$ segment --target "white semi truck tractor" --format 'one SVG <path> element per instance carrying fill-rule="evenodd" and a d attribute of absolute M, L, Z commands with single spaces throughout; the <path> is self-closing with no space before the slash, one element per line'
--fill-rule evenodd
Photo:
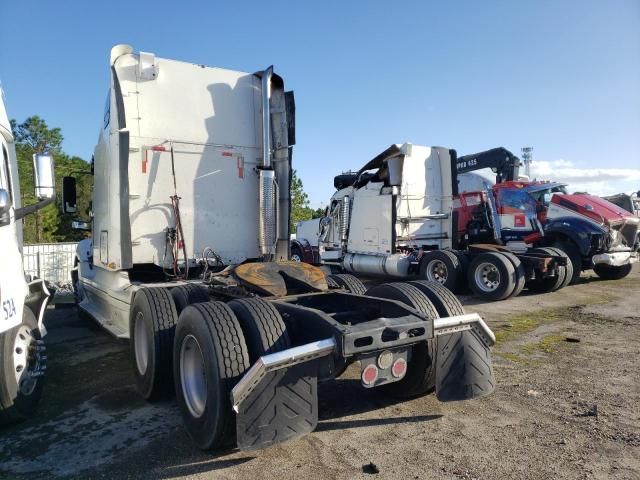
<path fill-rule="evenodd" d="M 553 292 L 576 281 L 583 270 L 592 269 L 603 279 L 618 279 L 628 275 L 640 255 L 640 222 L 637 217 L 606 201 L 590 195 L 568 195 L 563 183 L 518 179 L 520 160 L 505 148 L 500 147 L 461 157 L 452 149 L 405 144 L 392 145 L 363 166 L 360 170 L 339 175 L 334 178 L 335 192 L 332 197 L 325 218 L 298 223 L 296 237 L 292 242 L 292 258 L 355 274 L 403 279 L 415 277 L 438 282 L 457 293 L 470 288 L 481 299 L 496 301 L 518 295 L 525 287 L 531 292 Z M 496 183 L 468 177 L 481 168 L 491 168 L 496 174 Z M 339 284 L 346 284 L 347 280 L 337 276 L 334 280 Z"/>
<path fill-rule="evenodd" d="M 74 281 L 80 308 L 116 336 L 130 341 L 132 369 L 139 392 L 150 401 L 175 393 L 189 435 L 200 448 L 209 449 L 236 444 L 244 450 L 264 447 L 311 432 L 318 422 L 317 382 L 340 376 L 348 364 L 359 361 L 362 386 L 402 396 L 423 394 L 434 390 L 441 401 L 469 399 L 492 393 L 494 386 L 490 352 L 495 336 L 477 314 L 466 314 L 455 298 L 437 285 L 391 284 L 366 290 L 354 277 L 350 288 L 329 288 L 324 272 L 311 265 L 289 261 L 290 175 L 295 129 L 293 92 L 285 91 L 283 79 L 270 67 L 252 74 L 165 59 L 121 45 L 111 49 L 111 83 L 93 163 L 92 238 L 79 243 Z M 64 179 L 63 204 L 74 209 L 73 180 Z"/>
<path fill-rule="evenodd" d="M 0 88 L 0 249 L 2 253 L 0 264 L 0 425 L 23 420 L 32 416 L 40 399 L 46 367 L 45 347 L 43 339 L 46 333 L 43 319 L 50 295 L 42 279 L 26 280 L 22 261 L 22 218 L 53 202 L 55 197 L 52 157 L 46 153 L 34 155 L 35 190 L 38 203 L 22 207 L 14 140 L 5 107 L 3 94 Z"/>

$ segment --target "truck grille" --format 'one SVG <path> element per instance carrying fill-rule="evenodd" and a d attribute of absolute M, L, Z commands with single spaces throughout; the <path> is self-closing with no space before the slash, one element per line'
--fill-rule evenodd
<path fill-rule="evenodd" d="M 610 246 L 612 247 L 624 246 L 633 248 L 635 246 L 637 249 L 638 235 L 640 228 L 640 219 L 630 218 L 617 225 L 613 225 L 612 228 L 620 233 L 618 239 L 619 240 Z"/>

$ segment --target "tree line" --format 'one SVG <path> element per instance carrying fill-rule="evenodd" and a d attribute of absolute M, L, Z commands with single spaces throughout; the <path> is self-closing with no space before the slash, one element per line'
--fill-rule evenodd
<path fill-rule="evenodd" d="M 71 156 L 62 151 L 63 136 L 60 128 L 50 128 L 44 120 L 35 114 L 21 123 L 11 120 L 11 126 L 15 140 L 22 205 L 28 205 L 37 201 L 34 195 L 33 157 L 34 153 L 50 152 L 54 158 L 57 202 L 31 215 L 23 217 L 23 236 L 25 244 L 78 241 L 86 236 L 85 232 L 72 229 L 72 220 L 80 219 L 86 220 L 90 218 L 92 179 L 90 163 L 77 156 Z M 323 216 L 323 209 L 312 209 L 302 181 L 293 169 L 291 185 L 292 210 L 291 215 L 291 231 L 295 232 L 297 222 Z M 76 177 L 77 200 L 78 208 L 76 215 L 63 214 L 60 207 L 62 179 L 65 175 Z"/>
<path fill-rule="evenodd" d="M 23 218 L 23 238 L 25 244 L 73 241 L 77 241 L 85 237 L 85 232 L 71 229 L 71 222 L 79 216 L 86 220 L 89 216 L 92 180 L 89 163 L 80 157 L 68 155 L 62 151 L 63 136 L 60 128 L 49 128 L 44 120 L 35 114 L 19 124 L 11 119 L 11 127 L 14 136 L 18 167 L 21 198 L 22 205 L 28 205 L 37 202 L 34 193 L 33 154 L 47 152 L 53 155 L 57 202 Z M 77 181 L 77 195 L 78 215 L 63 214 L 60 207 L 62 180 L 63 176 L 74 176 Z"/>

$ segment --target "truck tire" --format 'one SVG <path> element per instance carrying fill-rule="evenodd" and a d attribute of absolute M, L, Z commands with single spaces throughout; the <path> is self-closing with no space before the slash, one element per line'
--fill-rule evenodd
<path fill-rule="evenodd" d="M 557 255 L 567 258 L 567 262 L 565 276 L 565 280 L 559 288 L 563 288 L 569 285 L 573 278 L 573 264 L 570 259 L 567 253 L 560 248 L 556 247 L 549 247 L 546 249 L 550 250 L 555 251 Z"/>
<path fill-rule="evenodd" d="M 357 295 L 364 295 L 366 291 L 366 288 L 362 282 L 356 277 L 350 274 L 334 274 L 327 277 L 332 279 L 338 286 L 345 289 L 350 293 Z"/>
<path fill-rule="evenodd" d="M 233 311 L 242 329 L 248 349 L 251 365 L 262 356 L 291 348 L 291 342 L 284 321 L 273 304 L 258 297 L 234 300 L 227 304 Z"/>
<path fill-rule="evenodd" d="M 185 284 L 172 288 L 171 293 L 176 309 L 178 316 L 186 306 L 195 303 L 203 303 L 211 300 L 211 299 L 206 288 L 200 285 L 192 284 Z"/>
<path fill-rule="evenodd" d="M 174 349 L 174 376 L 177 402 L 181 410 L 187 432 L 200 449 L 209 450 L 233 445 L 235 441 L 235 419 L 230 400 L 230 392 L 250 366 L 248 350 L 240 324 L 229 306 L 221 302 L 211 302 L 192 304 L 184 309 L 180 317 L 176 330 Z"/>
<path fill-rule="evenodd" d="M 33 415 L 41 396 L 44 379 L 42 375 L 45 369 L 44 345 L 37 327 L 37 321 L 32 311 L 25 304 L 23 312 L 23 322 L 0 335 L 0 425 L 14 423 L 27 419 Z M 30 346 L 35 350 L 29 356 Z"/>
<path fill-rule="evenodd" d="M 526 272 L 524 266 L 519 258 L 515 254 L 508 252 L 501 251 L 500 253 L 506 257 L 510 260 L 515 270 L 516 274 L 516 285 L 513 292 L 509 296 L 509 298 L 518 296 L 523 290 L 525 286 L 526 280 Z"/>
<path fill-rule="evenodd" d="M 302 250 L 297 246 L 292 246 L 291 249 L 291 255 L 290 260 L 292 261 L 299 262 L 303 262 L 304 257 L 303 254 Z"/>
<path fill-rule="evenodd" d="M 565 266 L 559 266 L 557 275 L 544 278 L 533 279 L 526 283 L 529 291 L 539 293 L 546 293 L 553 292 L 561 288 L 565 283 L 567 276 L 567 270 Z M 554 249 L 546 248 L 537 248 L 529 250 L 533 253 L 540 253 L 550 255 L 557 255 L 557 253 Z"/>
<path fill-rule="evenodd" d="M 173 346 L 175 327 L 178 317 L 173 299 L 168 289 L 162 288 L 141 288 L 136 293 L 131 307 L 130 322 L 130 351 L 133 369 L 137 387 L 140 393 L 146 400 L 153 401 L 171 396 L 173 392 L 172 364 L 173 360 Z"/>
<path fill-rule="evenodd" d="M 580 277 L 582 269 L 582 256 L 579 249 L 573 241 L 568 239 L 566 240 L 558 240 L 553 243 L 552 247 L 560 249 L 568 256 L 572 266 L 572 276 L 568 284 L 576 284 Z"/>
<path fill-rule="evenodd" d="M 593 269 L 596 274 L 603 280 L 618 280 L 623 278 L 627 276 L 632 270 L 632 264 L 628 264 L 620 266 L 612 266 L 604 264 L 596 264 Z"/>
<path fill-rule="evenodd" d="M 444 251 L 448 251 L 454 254 L 457 258 L 460 264 L 460 268 L 459 272 L 457 285 L 454 293 L 467 293 L 471 291 L 466 280 L 466 275 L 470 262 L 468 254 L 465 251 L 448 248 L 444 249 Z"/>
<path fill-rule="evenodd" d="M 485 300 L 503 300 L 509 297 L 513 292 L 516 286 L 516 271 L 510 260 L 506 256 L 496 252 L 487 252 L 479 254 L 473 258 L 468 271 L 468 282 L 475 295 Z"/>
<path fill-rule="evenodd" d="M 408 364 L 406 376 L 398 381 L 377 387 L 382 393 L 401 398 L 409 398 L 429 393 L 435 390 L 436 370 L 436 362 L 435 355 L 436 351 L 435 338 L 419 343 L 411 347 L 411 358 Z M 415 286 L 408 283 L 396 282 L 379 285 L 371 288 L 366 292 L 366 296 L 371 296 L 399 301 L 413 308 L 431 319 L 438 318 L 438 312 L 435 306 L 424 293 Z"/>
<path fill-rule="evenodd" d="M 414 286 L 427 296 L 436 309 L 440 318 L 444 318 L 453 316 L 466 314 L 462 305 L 456 296 L 448 289 L 438 282 L 432 282 L 424 280 L 407 282 L 411 285 Z"/>
<path fill-rule="evenodd" d="M 332 278 L 332 275 L 325 275 L 325 279 L 327 283 L 329 289 L 337 289 L 342 287 Z"/>
<path fill-rule="evenodd" d="M 464 268 L 457 255 L 448 250 L 435 250 L 424 253 L 420 261 L 420 278 L 429 281 L 435 281 L 443 285 L 454 292 L 459 291 L 461 281 L 464 277 Z"/>

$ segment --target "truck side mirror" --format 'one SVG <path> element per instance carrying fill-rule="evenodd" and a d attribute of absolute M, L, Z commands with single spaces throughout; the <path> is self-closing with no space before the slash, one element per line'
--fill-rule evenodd
<path fill-rule="evenodd" d="M 39 200 L 52 199 L 55 195 L 55 183 L 53 157 L 47 153 L 38 153 L 33 155 L 34 171 L 35 196 Z"/>
<path fill-rule="evenodd" d="M 0 226 L 7 225 L 10 219 L 9 215 L 10 209 L 12 205 L 10 196 L 6 189 L 0 189 Z"/>
<path fill-rule="evenodd" d="M 63 213 L 75 213 L 77 210 L 77 204 L 76 181 L 74 177 L 65 176 L 62 180 L 62 209 Z"/>

